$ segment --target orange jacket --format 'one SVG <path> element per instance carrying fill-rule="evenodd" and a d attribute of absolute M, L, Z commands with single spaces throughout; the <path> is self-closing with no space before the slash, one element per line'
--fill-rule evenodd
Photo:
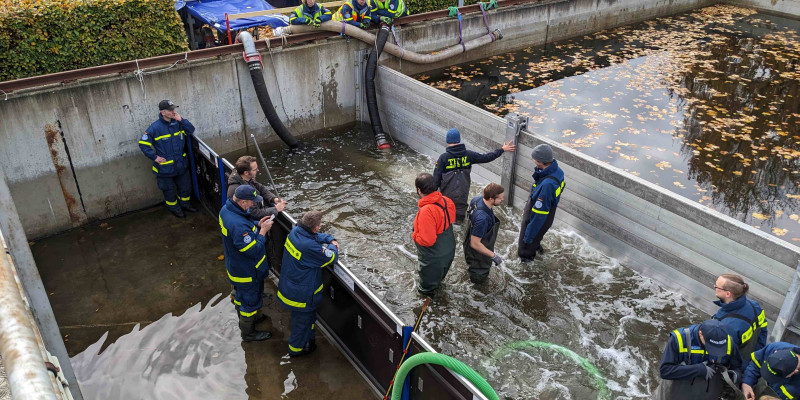
<path fill-rule="evenodd" d="M 455 215 L 455 205 L 452 200 L 447 197 L 442 195 L 440 191 L 435 191 L 418 200 L 418 204 L 419 210 L 414 220 L 412 238 L 418 244 L 425 247 L 429 247 L 434 245 L 438 235 L 448 228 L 454 221 Z M 449 218 L 446 218 L 442 207 L 436 205 L 446 206 Z"/>

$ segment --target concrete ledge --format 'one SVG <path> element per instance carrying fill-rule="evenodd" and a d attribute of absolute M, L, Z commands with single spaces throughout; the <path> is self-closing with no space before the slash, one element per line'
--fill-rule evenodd
<path fill-rule="evenodd" d="M 800 0 L 723 0 L 721 2 L 738 6 L 752 8 L 765 13 L 773 14 L 789 18 L 797 19 L 800 18 Z"/>

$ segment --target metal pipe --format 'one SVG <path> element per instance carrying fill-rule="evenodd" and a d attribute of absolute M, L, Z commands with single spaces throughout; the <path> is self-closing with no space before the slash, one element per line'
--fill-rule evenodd
<path fill-rule="evenodd" d="M 36 335 L 30 324 L 32 318 L 25 306 L 16 281 L 9 254 L 5 252 L 0 258 L 0 351 L 7 374 L 12 396 L 15 400 L 51 399 L 56 400 L 55 388 L 44 363 L 41 350 L 36 340 Z"/>
<path fill-rule="evenodd" d="M 252 132 L 250 135 L 253 140 L 255 146 L 258 154 L 264 167 L 275 195 L 277 195 L 280 199 L 284 199 L 282 195 L 279 193 L 271 175 L 270 171 L 261 151 L 257 140 Z"/>

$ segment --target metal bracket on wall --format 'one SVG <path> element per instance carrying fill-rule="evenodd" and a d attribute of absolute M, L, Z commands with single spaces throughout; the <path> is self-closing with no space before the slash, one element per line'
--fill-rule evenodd
<path fill-rule="evenodd" d="M 355 97 L 355 119 L 360 122 L 365 121 L 365 117 L 363 114 L 365 107 L 363 106 L 366 102 L 366 95 L 363 90 L 364 73 L 366 65 L 366 61 L 369 55 L 370 48 L 360 50 L 354 51 L 354 67 L 355 75 L 354 79 L 356 96 Z"/>
<path fill-rule="evenodd" d="M 504 153 L 502 161 L 503 168 L 501 178 L 501 185 L 504 189 L 506 194 L 505 199 L 505 203 L 513 206 L 513 200 L 515 179 L 516 167 L 516 160 L 518 151 Z M 514 145 L 518 145 L 519 136 L 522 130 L 527 128 L 528 124 L 528 117 L 517 114 L 508 114 L 505 118 L 507 122 L 503 144 L 511 141 Z"/>

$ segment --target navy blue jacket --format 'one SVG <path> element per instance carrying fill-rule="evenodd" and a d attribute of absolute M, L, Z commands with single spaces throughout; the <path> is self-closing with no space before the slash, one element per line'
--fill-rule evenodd
<path fill-rule="evenodd" d="M 784 342 L 774 342 L 751 354 L 751 361 L 744 373 L 743 383 L 748 385 L 754 388 L 758 380 L 761 376 L 761 368 L 768 356 L 778 350 L 789 348 L 796 353 L 800 353 L 800 348 L 792 344 Z M 769 385 L 783 400 L 794 399 L 800 398 L 800 374 L 796 374 L 789 378 L 784 378 L 779 382 Z"/>
<path fill-rule="evenodd" d="M 532 207 L 532 212 L 531 219 L 526 228 L 523 241 L 527 243 L 531 243 L 537 235 L 547 219 L 550 213 L 558 204 L 560 200 L 560 196 L 565 186 L 564 174 L 555 159 L 551 165 L 542 170 L 536 169 L 532 176 L 534 180 L 530 195 Z"/>
<path fill-rule="evenodd" d="M 315 5 L 310 8 L 305 4 L 301 4 L 290 14 L 289 25 L 311 25 L 316 20 L 321 23 L 332 19 L 332 15 L 331 11 L 323 7 L 319 3 L 315 3 Z"/>
<path fill-rule="evenodd" d="M 336 246 L 329 243 L 335 240 L 333 236 L 325 233 L 312 233 L 299 223 L 289 234 L 285 243 L 277 295 L 284 307 L 290 309 L 304 311 L 313 311 L 320 305 L 322 298 L 322 267 L 332 267 L 338 258 L 338 252 Z"/>
<path fill-rule="evenodd" d="M 478 153 L 467 149 L 462 142 L 456 145 L 447 147 L 445 152 L 440 155 L 436 163 L 433 176 L 437 189 L 441 189 L 442 177 L 443 173 L 449 172 L 458 169 L 465 169 L 471 171 L 472 164 L 478 164 L 491 162 L 501 156 L 504 152 L 502 148 L 485 154 Z"/>
<path fill-rule="evenodd" d="M 189 163 L 184 148 L 186 136 L 194 133 L 195 128 L 185 117 L 180 122 L 173 120 L 167 122 L 160 114 L 158 120 L 152 123 L 141 137 L 138 143 L 141 150 L 145 155 L 153 161 L 152 169 L 157 176 L 167 177 L 181 175 L 188 167 Z M 155 162 L 156 156 L 160 156 L 168 160 L 160 164 Z"/>
<path fill-rule="evenodd" d="M 235 286 L 243 286 L 262 285 L 269 269 L 265 247 L 266 238 L 258 232 L 256 224 L 248 213 L 231 200 L 228 200 L 219 213 L 219 222 L 223 238 L 226 269 L 231 283 Z"/>
<path fill-rule="evenodd" d="M 486 206 L 485 202 L 483 200 L 483 196 L 477 196 L 470 201 L 470 206 L 474 205 L 475 208 L 470 217 L 472 224 L 472 228 L 471 235 L 476 237 L 483 238 L 486 234 L 492 230 L 495 220 L 495 216 L 493 210 Z"/>
<path fill-rule="evenodd" d="M 687 343 L 683 328 L 677 329 L 671 332 L 663 354 L 660 369 L 660 375 L 662 379 L 675 380 L 689 379 L 697 377 L 706 378 L 706 367 L 703 362 L 709 360 L 708 355 L 700 341 L 698 332 L 699 324 L 689 326 L 689 343 Z M 720 359 L 717 363 L 724 366 L 742 376 L 742 363 L 738 348 L 734 345 L 729 334 L 728 343 L 730 344 L 728 354 Z"/>
<path fill-rule="evenodd" d="M 738 345 L 744 344 L 751 340 L 758 340 L 753 350 L 758 350 L 764 347 L 766 344 L 768 334 L 767 329 L 767 322 L 764 311 L 756 301 L 750 300 L 744 295 L 727 304 L 718 301 L 713 302 L 721 308 L 713 317 L 712 319 L 721 320 L 730 334 Z M 724 318 L 724 316 L 734 314 L 742 316 L 750 322 L 731 316 Z M 752 337 L 755 331 L 759 326 L 761 330 L 758 337 Z M 744 369 L 750 363 L 749 359 L 744 359 Z M 743 356 L 747 357 L 750 355 L 744 354 Z"/>

